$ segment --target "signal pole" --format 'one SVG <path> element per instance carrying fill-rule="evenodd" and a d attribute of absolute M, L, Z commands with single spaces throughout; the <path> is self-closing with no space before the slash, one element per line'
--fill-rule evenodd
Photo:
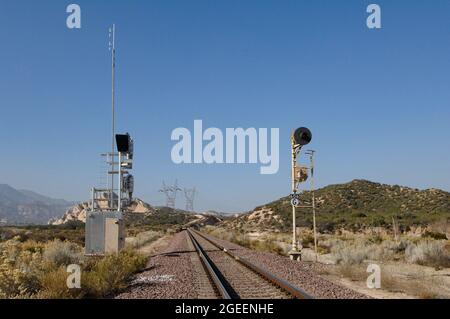
<path fill-rule="evenodd" d="M 296 206 L 299 205 L 294 203 L 294 200 L 296 200 L 297 192 L 296 177 L 295 179 L 296 164 L 298 152 L 298 148 L 294 147 L 292 147 L 292 166 L 291 164 L 292 172 L 291 174 L 292 178 L 292 192 L 293 196 L 292 201 L 292 211 L 293 221 L 292 219 L 293 227 L 293 233 L 292 248 L 292 252 L 294 253 L 298 251 L 297 239 L 296 228 Z"/>
<path fill-rule="evenodd" d="M 114 171 L 115 165 L 114 161 L 115 161 L 115 107 L 115 24 L 113 24 L 109 34 L 110 38 L 110 49 L 112 52 L 111 60 L 112 68 L 112 144 L 110 160 L 111 160 L 111 186 L 110 201 L 110 205 L 111 209 L 114 209 L 114 176 L 115 172 Z"/>
<path fill-rule="evenodd" d="M 99 255 L 104 255 L 110 253 L 117 253 L 125 247 L 125 224 L 123 215 L 132 201 L 134 189 L 134 177 L 127 170 L 132 169 L 133 165 L 134 141 L 128 133 L 124 134 L 115 134 L 115 64 L 116 60 L 115 41 L 115 23 L 109 30 L 109 50 L 112 51 L 111 59 L 112 69 L 111 93 L 112 125 L 112 144 L 111 153 L 101 154 L 106 157 L 107 163 L 112 168 L 108 173 L 111 177 L 110 189 L 98 189 L 94 188 L 91 190 L 92 196 L 91 207 L 86 213 L 85 236 L 85 254 L 94 256 Z M 114 177 L 117 173 L 119 180 L 117 190 L 117 206 L 114 197 Z M 103 200 L 108 202 L 107 208 L 98 203 Z M 116 166 L 118 166 L 118 171 L 114 171 Z M 126 192 L 127 198 L 123 197 Z M 117 151 L 114 149 L 117 145 Z"/>
<path fill-rule="evenodd" d="M 293 230 L 292 249 L 289 253 L 291 260 L 301 260 L 301 252 L 298 248 L 297 238 L 296 215 L 296 209 L 300 203 L 299 184 L 306 181 L 308 177 L 307 172 L 304 167 L 298 165 L 297 161 L 303 146 L 309 144 L 312 139 L 312 135 L 309 129 L 302 127 L 297 129 L 292 133 L 291 138 L 291 155 L 292 159 L 291 166 L 291 177 L 292 187 L 291 200 L 293 219 L 292 218 Z"/>
<path fill-rule="evenodd" d="M 317 242 L 316 219 L 315 200 L 315 192 L 314 171 L 314 156 L 316 152 L 317 151 L 311 150 L 309 150 L 304 154 L 309 155 L 310 161 L 310 172 L 311 176 L 310 179 L 311 189 L 312 201 L 313 223 L 314 243 L 315 255 L 315 259 L 316 263 L 318 261 Z"/>

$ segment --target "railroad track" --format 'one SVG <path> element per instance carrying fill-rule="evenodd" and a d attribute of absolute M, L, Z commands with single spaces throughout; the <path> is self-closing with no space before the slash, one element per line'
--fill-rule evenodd
<path fill-rule="evenodd" d="M 238 256 L 229 251 L 217 243 L 213 241 L 199 232 L 188 228 L 187 233 L 201 260 L 215 288 L 223 299 L 311 299 L 312 297 L 302 290 L 279 278 L 268 271 L 250 262 L 246 259 Z"/>

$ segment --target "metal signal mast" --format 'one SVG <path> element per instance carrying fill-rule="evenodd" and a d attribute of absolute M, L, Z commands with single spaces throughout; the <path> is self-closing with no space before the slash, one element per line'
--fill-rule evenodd
<path fill-rule="evenodd" d="M 124 134 L 116 134 L 115 129 L 115 69 L 116 65 L 115 44 L 115 24 L 109 30 L 109 49 L 112 53 L 111 61 L 112 65 L 112 141 L 111 153 L 102 154 L 106 159 L 106 163 L 111 166 L 108 175 L 108 180 L 110 177 L 110 189 L 103 189 L 91 188 L 92 197 L 91 204 L 86 215 L 85 238 L 85 253 L 88 255 L 103 255 L 111 253 L 117 253 L 124 248 L 125 242 L 125 228 L 124 215 L 132 201 L 134 189 L 134 177 L 129 172 L 133 167 L 134 141 L 128 133 Z M 118 181 L 117 188 L 115 188 L 115 175 L 118 175 Z"/>
<path fill-rule="evenodd" d="M 301 252 L 299 249 L 299 245 L 297 241 L 296 213 L 296 209 L 300 204 L 300 193 L 299 184 L 305 182 L 308 178 L 308 168 L 299 164 L 298 162 L 303 146 L 308 145 L 312 139 L 312 133 L 308 128 L 302 127 L 294 131 L 291 136 L 291 155 L 292 159 L 291 164 L 291 177 L 292 191 L 291 195 L 292 215 L 293 220 L 292 221 L 293 231 L 292 248 L 289 253 L 291 260 L 301 260 Z M 311 155 L 311 162 L 313 157 Z"/>
<path fill-rule="evenodd" d="M 112 128 L 112 145 L 110 157 L 111 165 L 111 178 L 110 182 L 111 184 L 110 203 L 110 207 L 114 207 L 114 185 L 115 153 L 115 52 L 116 54 L 115 47 L 115 23 L 109 30 L 109 49 L 112 53 L 111 57 L 112 73 Z"/>
<path fill-rule="evenodd" d="M 172 186 L 166 186 L 165 182 L 163 180 L 162 188 L 158 191 L 165 194 L 166 198 L 166 205 L 167 207 L 175 209 L 175 207 L 177 192 L 182 191 L 182 189 L 178 187 L 178 183 L 175 179 L 175 184 Z"/>
<path fill-rule="evenodd" d="M 197 192 L 195 187 L 191 188 L 193 189 L 184 188 L 184 193 L 186 201 L 186 211 L 191 212 L 195 211 L 194 210 L 194 202 L 195 196 Z"/>

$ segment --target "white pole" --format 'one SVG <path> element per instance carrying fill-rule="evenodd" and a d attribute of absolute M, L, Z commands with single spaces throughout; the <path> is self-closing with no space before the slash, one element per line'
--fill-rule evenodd
<path fill-rule="evenodd" d="M 297 193 L 295 178 L 295 169 L 296 163 L 297 151 L 294 145 L 292 145 L 292 169 L 291 173 L 292 183 L 292 193 L 295 194 Z M 292 204 L 293 232 L 292 247 L 292 251 L 296 253 L 298 249 L 297 245 L 296 226 L 296 209 L 295 205 Z"/>

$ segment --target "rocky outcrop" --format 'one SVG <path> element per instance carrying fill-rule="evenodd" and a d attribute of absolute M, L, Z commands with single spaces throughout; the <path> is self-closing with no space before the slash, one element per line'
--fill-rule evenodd
<path fill-rule="evenodd" d="M 65 224 L 71 221 L 79 221 L 84 223 L 86 220 L 86 213 L 90 206 L 90 202 L 83 202 L 72 207 L 68 209 L 64 215 L 60 218 L 53 219 L 49 221 L 49 224 L 54 225 L 60 225 Z M 132 201 L 127 210 L 128 213 L 143 214 L 150 214 L 154 212 L 153 207 L 141 200 L 136 198 Z M 101 200 L 97 202 L 100 207 L 105 208 L 107 203 L 106 200 Z"/>

